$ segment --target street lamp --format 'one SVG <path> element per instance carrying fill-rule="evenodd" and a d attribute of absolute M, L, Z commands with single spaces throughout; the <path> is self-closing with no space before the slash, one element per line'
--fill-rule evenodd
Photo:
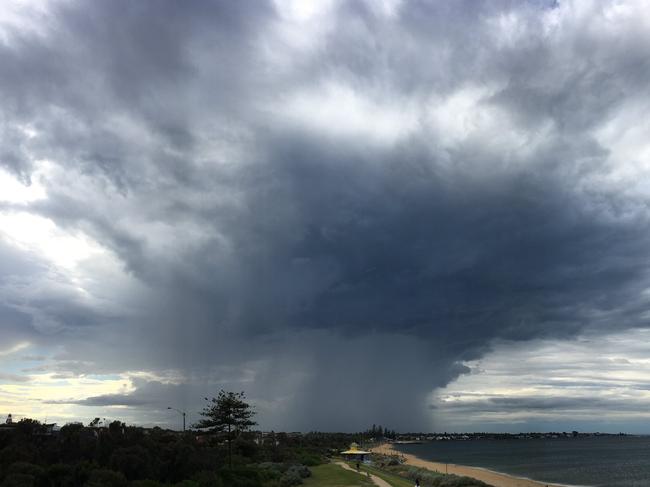
<path fill-rule="evenodd" d="M 186 430 L 186 412 L 172 407 L 167 407 L 168 410 L 173 410 L 177 412 L 182 415 L 183 421 L 183 432 L 187 431 Z"/>

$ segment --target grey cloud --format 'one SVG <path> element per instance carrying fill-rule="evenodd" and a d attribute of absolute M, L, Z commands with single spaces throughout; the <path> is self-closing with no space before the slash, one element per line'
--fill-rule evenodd
<path fill-rule="evenodd" d="M 127 393 L 114 393 L 88 397 L 83 399 L 77 399 L 46 401 L 42 401 L 49 404 L 73 404 L 87 406 L 121 406 L 138 407 L 164 404 L 165 400 L 176 390 L 186 388 L 182 385 L 166 384 L 156 381 L 149 381 L 142 379 L 136 378 L 132 380 L 136 389 Z"/>
<path fill-rule="evenodd" d="M 108 395 L 94 396 L 79 400 L 65 400 L 43 401 L 47 404 L 73 404 L 87 406 L 140 406 L 148 404 L 146 400 L 139 399 L 127 394 L 106 394 Z"/>
<path fill-rule="evenodd" d="M 127 297 L 110 292 L 112 309 L 79 300 L 52 285 L 14 312 L 45 316 L 64 327 L 53 339 L 66 347 L 60 359 L 92 363 L 100 370 L 179 368 L 195 385 L 214 385 L 210 372 L 217 365 L 245 366 L 253 356 L 267 365 L 258 368 L 249 393 L 262 404 L 285 398 L 284 412 L 267 411 L 279 423 L 353 428 L 370 410 L 384 422 L 423 423 L 427 393 L 469 371 L 460 362 L 481 357 L 496 339 L 571 338 L 587 329 L 605 331 L 647 325 L 648 247 L 646 201 L 597 183 L 610 172 L 610 149 L 599 143 L 592 130 L 622 107 L 646 96 L 649 65 L 640 57 L 642 32 L 621 33 L 621 43 L 609 43 L 609 34 L 564 27 L 547 37 L 539 20 L 550 5 L 535 3 L 514 8 L 509 2 L 484 4 L 417 2 L 404 6 L 393 20 L 375 14 L 366 3 L 345 3 L 333 14 L 336 27 L 319 40 L 317 48 L 296 54 L 276 39 L 278 14 L 269 3 L 207 3 L 191 7 L 174 3 L 79 3 L 55 6 L 44 39 L 14 33 L 11 44 L 0 46 L 0 63 L 7 75 L 0 80 L 0 96 L 6 100 L 2 135 L 17 152 L 0 157 L 3 165 L 27 178 L 33 159 L 53 159 L 60 170 L 46 177 L 49 198 L 29 207 L 65 228 L 85 231 L 113 253 L 146 291 Z M 409 99 L 424 106 L 468 86 L 499 86 L 478 103 L 515 120 L 527 150 L 492 147 L 481 133 L 450 144 L 423 123 L 393 145 L 370 144 L 361 137 L 341 140 L 273 114 L 267 107 L 280 98 L 333 80 L 352 86 L 361 93 L 379 90 L 382 99 Z M 510 10 L 520 17 L 529 37 L 520 43 L 497 46 L 495 20 Z M 75 404 L 102 406 L 117 402 L 156 400 L 119 395 L 88 398 Z M 348 400 L 357 403 L 364 416 L 340 419 L 336 412 Z M 285 54 L 293 56 L 288 66 L 274 65 L 265 54 Z M 39 135 L 26 139 L 18 128 L 28 122 Z M 533 142 L 548 124 L 542 143 Z M 134 313 L 120 312 L 126 300 Z"/>
<path fill-rule="evenodd" d="M 26 355 L 21 357 L 22 360 L 26 361 L 30 361 L 39 362 L 47 360 L 47 357 L 42 355 Z"/>
<path fill-rule="evenodd" d="M 27 376 L 17 374 L 1 373 L 0 374 L 0 380 L 4 382 L 28 382 L 32 379 L 31 378 Z"/>
<path fill-rule="evenodd" d="M 82 377 L 95 374 L 102 374 L 102 367 L 91 361 L 55 360 L 53 363 L 35 368 L 47 372 L 52 372 L 54 378 L 64 378 Z"/>
<path fill-rule="evenodd" d="M 542 413 L 547 412 L 560 415 L 567 412 L 587 414 L 600 411 L 613 412 L 627 412 L 646 413 L 646 401 L 642 399 L 623 398 L 587 397 L 540 397 L 530 396 L 528 397 L 492 397 L 446 405 L 436 404 L 432 405 L 434 409 L 445 409 L 452 410 L 458 414 L 471 414 L 469 415 L 496 413 L 504 414 L 511 413 Z"/>
<path fill-rule="evenodd" d="M 167 407 L 172 407 L 186 411 L 187 425 L 193 424 L 197 420 L 204 401 L 200 394 L 206 394 L 204 387 L 188 384 L 164 383 L 159 381 L 134 378 L 133 383 L 135 389 L 127 393 L 116 393 L 93 396 L 80 399 L 74 398 L 59 400 L 43 400 L 42 404 L 64 404 L 74 406 L 83 406 L 79 411 L 80 417 L 89 420 L 94 417 L 99 416 L 151 425 L 162 425 L 176 428 L 180 426 L 176 411 L 170 411 Z"/>

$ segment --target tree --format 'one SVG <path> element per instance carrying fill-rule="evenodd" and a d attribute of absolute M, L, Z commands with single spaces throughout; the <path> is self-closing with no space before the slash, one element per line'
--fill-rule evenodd
<path fill-rule="evenodd" d="M 256 424 L 252 419 L 255 413 L 252 408 L 245 400 L 245 396 L 244 392 L 237 393 L 221 390 L 216 398 L 212 398 L 200 414 L 205 417 L 194 426 L 200 428 L 211 428 L 211 430 L 216 432 L 225 433 L 228 446 L 229 465 L 232 469 L 232 440 L 242 432 L 246 431 L 252 426 Z"/>

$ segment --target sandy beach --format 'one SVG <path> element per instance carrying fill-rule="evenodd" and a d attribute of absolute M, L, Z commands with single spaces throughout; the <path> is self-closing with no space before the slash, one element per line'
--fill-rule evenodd
<path fill-rule="evenodd" d="M 435 471 L 474 478 L 496 487 L 554 487 L 558 484 L 549 484 L 516 477 L 480 468 L 453 464 L 446 464 L 423 460 L 411 454 L 402 453 L 395 449 L 391 444 L 386 443 L 379 446 L 372 448 L 372 452 L 388 455 L 398 455 L 404 458 L 406 464 L 424 468 Z"/>

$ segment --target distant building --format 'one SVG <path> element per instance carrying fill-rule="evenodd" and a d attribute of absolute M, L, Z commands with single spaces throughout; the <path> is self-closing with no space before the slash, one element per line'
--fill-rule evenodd
<path fill-rule="evenodd" d="M 13 422 L 12 414 L 8 414 L 8 415 L 4 424 L 0 424 L 0 433 L 10 432 L 14 430 L 15 426 Z"/>
<path fill-rule="evenodd" d="M 59 434 L 61 428 L 55 423 L 47 424 L 44 423 L 40 429 L 34 432 L 35 435 L 40 436 L 55 436 Z"/>

